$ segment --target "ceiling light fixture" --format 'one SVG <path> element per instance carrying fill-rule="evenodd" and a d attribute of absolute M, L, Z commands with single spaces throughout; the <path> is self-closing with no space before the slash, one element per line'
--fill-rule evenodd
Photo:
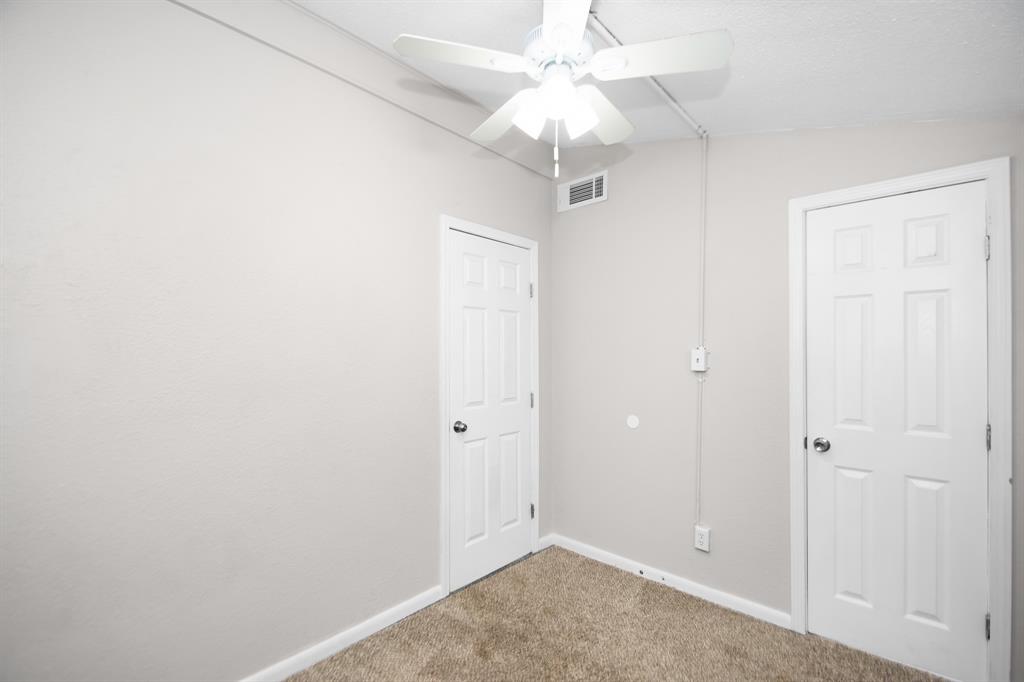
<path fill-rule="evenodd" d="M 590 33 L 587 29 L 591 0 L 543 0 L 543 23 L 528 34 L 522 55 L 403 33 L 395 40 L 395 48 L 402 56 L 428 59 L 509 73 L 522 73 L 541 83 L 538 87 L 519 91 L 471 134 L 472 139 L 482 144 L 493 143 L 514 125 L 534 139 L 538 139 L 548 119 L 555 121 L 556 140 L 560 120 L 564 121 L 569 138 L 575 139 L 591 130 L 602 143 L 608 145 L 625 141 L 635 130 L 628 120 L 594 85 L 575 86 L 586 75 L 605 81 L 717 69 L 726 65 L 732 50 L 732 39 L 727 31 L 711 31 L 632 45 L 619 45 L 595 51 Z M 555 160 L 557 170 L 557 141 Z"/>

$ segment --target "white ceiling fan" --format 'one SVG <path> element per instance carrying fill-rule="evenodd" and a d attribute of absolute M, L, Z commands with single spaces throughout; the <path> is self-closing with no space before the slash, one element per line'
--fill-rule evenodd
<path fill-rule="evenodd" d="M 591 130 L 603 144 L 609 145 L 624 141 L 634 132 L 633 124 L 593 85 L 575 85 L 587 74 L 604 81 L 716 69 L 727 65 L 734 43 L 725 29 L 594 51 L 590 33 L 586 27 L 592 0 L 543 0 L 543 24 L 527 34 L 524 52 L 520 55 L 469 45 L 406 34 L 400 35 L 394 42 L 395 49 L 405 57 L 428 59 L 508 73 L 524 73 L 540 83 L 539 87 L 520 90 L 472 133 L 470 137 L 481 143 L 490 143 L 500 138 L 514 125 L 534 139 L 539 137 L 548 118 L 557 122 L 562 121 L 570 138 L 574 139 Z"/>

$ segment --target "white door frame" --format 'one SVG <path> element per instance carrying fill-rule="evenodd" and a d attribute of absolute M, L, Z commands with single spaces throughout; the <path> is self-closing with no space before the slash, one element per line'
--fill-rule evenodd
<path fill-rule="evenodd" d="M 441 461 L 440 568 L 442 597 L 450 594 L 451 577 L 450 534 L 451 515 L 450 444 L 451 415 L 449 411 L 448 381 L 449 377 L 448 357 L 449 345 L 449 280 L 448 235 L 453 230 L 485 238 L 526 249 L 530 252 L 531 284 L 533 291 L 530 302 L 530 313 L 532 317 L 531 360 L 531 389 L 533 396 L 533 406 L 531 410 L 531 431 L 532 493 L 535 515 L 531 520 L 530 539 L 531 553 L 539 550 L 539 522 L 542 509 L 539 501 L 540 479 L 540 416 L 541 398 L 539 372 L 539 324 L 538 307 L 540 294 L 538 260 L 538 243 L 530 239 L 442 214 L 440 220 L 440 375 L 439 379 L 440 419 L 439 425 Z"/>
<path fill-rule="evenodd" d="M 806 214 L 813 210 L 979 180 L 986 181 L 988 221 L 991 255 L 988 265 L 988 409 L 992 435 L 989 457 L 989 611 L 991 615 L 991 638 L 988 652 L 989 680 L 1009 680 L 1010 667 L 1012 510 L 1011 505 L 1012 449 L 1012 343 L 1010 161 L 1006 157 L 845 189 L 792 199 L 789 204 L 790 341 L 789 348 L 790 430 L 791 628 L 804 634 L 807 630 L 807 561 L 806 391 Z M 979 244 L 979 257 L 985 245 Z"/>

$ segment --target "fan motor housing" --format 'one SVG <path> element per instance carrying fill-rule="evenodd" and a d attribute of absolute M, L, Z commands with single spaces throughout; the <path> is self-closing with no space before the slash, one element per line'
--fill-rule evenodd
<path fill-rule="evenodd" d="M 523 56 L 538 66 L 538 73 L 530 75 L 536 80 L 540 81 L 544 70 L 548 65 L 556 62 L 558 56 L 556 50 L 544 40 L 542 32 L 543 26 L 538 26 L 527 34 Z M 563 54 L 563 62 L 569 64 L 574 73 L 574 81 L 577 77 L 575 68 L 588 62 L 594 53 L 592 36 L 589 30 L 585 30 L 582 41 L 574 52 Z"/>

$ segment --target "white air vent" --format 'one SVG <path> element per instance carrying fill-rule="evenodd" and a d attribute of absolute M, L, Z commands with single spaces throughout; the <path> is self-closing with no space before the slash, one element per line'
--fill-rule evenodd
<path fill-rule="evenodd" d="M 607 200 L 607 171 L 603 171 L 597 174 L 578 179 L 565 183 L 559 184 L 557 190 L 557 210 L 560 212 Z"/>

